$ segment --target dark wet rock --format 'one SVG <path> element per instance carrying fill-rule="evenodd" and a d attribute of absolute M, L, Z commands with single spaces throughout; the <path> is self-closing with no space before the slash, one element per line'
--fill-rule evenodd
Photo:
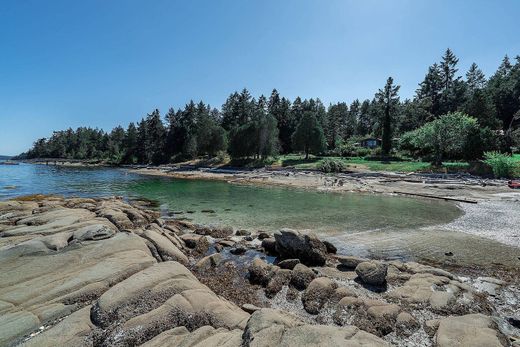
<path fill-rule="evenodd" d="M 220 251 L 221 253 L 224 247 L 221 244 L 217 243 L 215 244 L 214 245 L 215 251 L 220 253 Z"/>
<path fill-rule="evenodd" d="M 242 230 L 238 230 L 234 233 L 238 236 L 250 236 L 251 234 L 251 232 L 250 231 L 241 229 Z"/>
<path fill-rule="evenodd" d="M 302 302 L 305 309 L 308 313 L 313 314 L 318 314 L 321 309 L 326 302 L 332 297 L 338 285 L 330 279 L 326 277 L 320 277 L 314 279 L 308 286 L 302 296 Z"/>
<path fill-rule="evenodd" d="M 268 238 L 269 238 L 272 236 L 266 232 L 259 232 L 257 236 L 258 239 L 261 240 Z"/>
<path fill-rule="evenodd" d="M 454 255 L 453 252 L 445 252 L 445 256 L 453 256 Z"/>
<path fill-rule="evenodd" d="M 186 247 L 191 248 L 191 249 L 195 248 L 202 238 L 206 238 L 205 237 L 198 234 L 188 233 L 184 234 L 179 237 L 185 242 Z"/>
<path fill-rule="evenodd" d="M 264 249 L 267 254 L 277 255 L 276 240 L 273 238 L 265 238 L 267 239 L 263 239 L 261 245 Z"/>
<path fill-rule="evenodd" d="M 250 242 L 254 240 L 252 236 L 246 236 L 245 235 L 244 240 Z"/>
<path fill-rule="evenodd" d="M 370 285 L 379 286 L 383 285 L 386 281 L 387 269 L 387 265 L 380 262 L 374 261 L 367 262 L 363 262 L 357 265 L 355 270 L 361 281 L 366 284 Z"/>
<path fill-rule="evenodd" d="M 311 269 L 306 266 L 302 264 L 297 264 L 293 269 L 291 283 L 296 289 L 303 290 L 308 287 L 309 284 L 316 278 L 316 274 Z"/>
<path fill-rule="evenodd" d="M 230 253 L 236 255 L 241 255 L 245 253 L 246 253 L 247 249 L 246 247 L 240 245 L 235 247 L 230 250 Z"/>
<path fill-rule="evenodd" d="M 323 240 L 323 242 L 326 247 L 327 253 L 334 254 L 338 253 L 337 252 L 337 248 L 330 242 L 326 240 Z"/>
<path fill-rule="evenodd" d="M 507 319 L 508 323 L 515 327 L 516 328 L 520 329 L 520 318 L 518 317 L 508 317 Z"/>
<path fill-rule="evenodd" d="M 297 258 L 304 264 L 312 266 L 321 266 L 325 264 L 326 260 L 327 250 L 325 244 L 321 241 L 313 234 L 302 234 L 297 231 L 289 229 L 283 229 L 274 234 L 276 242 L 276 250 L 282 258 L 286 259 Z"/>
<path fill-rule="evenodd" d="M 282 269 L 286 269 L 293 270 L 296 265 L 300 263 L 299 259 L 288 259 L 278 262 L 277 265 Z"/>
<path fill-rule="evenodd" d="M 216 213 L 216 211 L 211 209 L 205 209 L 200 211 L 203 213 Z"/>

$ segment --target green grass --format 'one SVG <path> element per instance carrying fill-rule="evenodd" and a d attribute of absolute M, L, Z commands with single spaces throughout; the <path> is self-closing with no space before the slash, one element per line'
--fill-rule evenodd
<path fill-rule="evenodd" d="M 516 170 L 514 176 L 515 177 L 520 177 L 520 154 L 513 154 L 513 159 L 516 163 Z"/>
<path fill-rule="evenodd" d="M 303 156 L 295 154 L 291 154 L 287 155 L 282 155 L 272 164 L 276 166 L 287 167 L 293 167 L 297 169 L 316 169 L 321 162 L 327 158 L 343 162 L 347 167 L 347 169 L 363 169 L 373 171 L 392 171 L 405 172 L 428 171 L 444 171 L 444 169 L 451 172 L 454 171 L 463 171 L 469 167 L 469 164 L 464 162 L 445 162 L 441 168 L 433 168 L 429 162 L 413 161 L 397 161 L 383 162 L 375 160 L 367 160 L 363 158 L 324 157 L 311 156 L 308 160 L 305 160 Z"/>

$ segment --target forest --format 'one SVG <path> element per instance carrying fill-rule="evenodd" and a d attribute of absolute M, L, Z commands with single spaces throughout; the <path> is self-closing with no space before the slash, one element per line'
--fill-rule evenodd
<path fill-rule="evenodd" d="M 474 62 L 465 73 L 459 72 L 458 59 L 451 49 L 447 49 L 439 61 L 428 68 L 412 99 L 400 100 L 399 86 L 391 76 L 371 99 L 335 103 L 325 106 L 319 98 L 289 100 L 274 89 L 270 96 L 253 97 L 247 89 L 233 92 L 219 109 L 204 103 L 191 101 L 180 109 L 171 108 L 163 115 L 156 109 L 136 123 L 130 123 L 127 127 L 117 126 L 109 132 L 88 127 L 56 131 L 48 138 L 37 139 L 29 151 L 19 155 L 17 159 L 46 158 L 89 159 L 102 160 L 112 164 L 158 164 L 179 162 L 203 156 L 229 155 L 233 159 L 263 159 L 281 154 L 294 153 L 351 157 L 369 156 L 387 158 L 402 156 L 424 160 L 439 164 L 444 160 L 470 160 L 482 158 L 484 152 L 492 151 L 514 153 L 520 145 L 520 55 L 512 60 L 505 56 L 492 76 L 487 78 Z M 381 146 L 373 150 L 358 145 L 365 138 L 380 138 Z"/>

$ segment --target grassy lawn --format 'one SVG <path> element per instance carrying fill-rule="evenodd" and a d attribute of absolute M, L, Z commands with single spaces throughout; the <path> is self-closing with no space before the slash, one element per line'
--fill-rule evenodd
<path fill-rule="evenodd" d="M 324 157 L 311 156 L 308 160 L 304 160 L 304 156 L 294 154 L 278 156 L 278 160 L 273 163 L 273 166 L 290 167 L 294 167 L 298 169 L 316 169 L 321 162 L 326 158 L 341 161 L 350 169 L 364 169 L 372 171 L 395 171 L 404 172 L 427 171 L 434 170 L 429 162 L 411 161 L 391 161 L 387 163 L 373 160 L 367 160 L 363 158 Z M 446 162 L 442 165 L 449 171 L 463 170 L 467 168 L 470 164 L 462 162 Z"/>
<path fill-rule="evenodd" d="M 267 166 L 278 167 L 293 167 L 297 169 L 317 169 L 320 163 L 326 159 L 338 160 L 344 163 L 348 170 L 388 171 L 397 172 L 464 172 L 469 168 L 468 162 L 444 162 L 441 168 L 431 166 L 431 163 L 418 161 L 391 161 L 386 163 L 376 160 L 367 160 L 361 157 L 352 158 L 334 157 L 319 157 L 311 155 L 309 159 L 305 160 L 303 155 L 297 154 L 288 154 L 269 158 L 264 160 L 260 159 L 249 159 L 231 160 L 228 158 L 220 161 L 215 158 L 208 160 L 199 160 L 184 163 L 189 164 L 203 166 L 226 166 L 250 168 L 259 168 Z M 513 157 L 517 164 L 517 169 L 514 177 L 520 177 L 520 154 L 515 154 Z"/>

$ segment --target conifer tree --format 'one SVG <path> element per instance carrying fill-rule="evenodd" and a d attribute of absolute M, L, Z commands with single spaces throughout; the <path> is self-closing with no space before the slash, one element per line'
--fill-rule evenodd
<path fill-rule="evenodd" d="M 384 88 L 379 90 L 380 91 L 376 94 L 376 98 L 383 110 L 382 129 L 382 154 L 383 158 L 387 158 L 392 147 L 392 121 L 395 116 L 397 106 L 399 102 L 398 92 L 401 86 L 394 85 L 393 77 L 389 77 Z"/>

